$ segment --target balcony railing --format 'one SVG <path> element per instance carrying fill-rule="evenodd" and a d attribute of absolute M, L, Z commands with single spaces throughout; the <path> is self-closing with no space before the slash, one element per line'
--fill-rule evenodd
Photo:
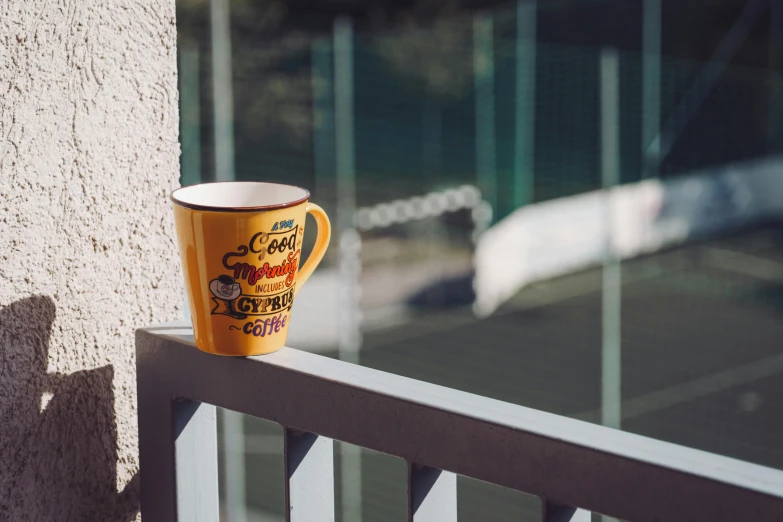
<path fill-rule="evenodd" d="M 191 329 L 171 324 L 137 332 L 137 366 L 141 475 L 141 510 L 144 521 L 217 522 L 218 518 L 217 438 L 215 405 L 275 422 L 285 427 L 285 461 L 287 520 L 295 522 L 334 521 L 333 439 L 339 440 L 402 458 L 408 463 L 408 520 L 418 522 L 457 522 L 456 473 L 541 497 L 544 522 L 590 521 L 590 510 L 629 521 L 783 521 L 783 472 L 753 464 L 377 371 L 289 348 L 262 357 L 236 358 L 213 356 L 194 349 Z"/>

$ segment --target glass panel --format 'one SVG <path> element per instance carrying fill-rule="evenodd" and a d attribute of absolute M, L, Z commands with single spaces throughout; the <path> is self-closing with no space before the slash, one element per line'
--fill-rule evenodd
<path fill-rule="evenodd" d="M 403 522 L 407 520 L 407 464 L 401 459 L 345 443 L 337 443 L 335 452 L 336 474 L 335 480 L 336 498 L 336 520 L 340 522 Z"/>
<path fill-rule="evenodd" d="M 542 505 L 540 500 L 536 497 L 465 477 L 458 476 L 458 516 L 459 522 L 504 522 L 508 521 L 541 522 Z"/>
<path fill-rule="evenodd" d="M 244 520 L 248 522 L 279 522 L 285 520 L 285 485 L 283 429 L 279 425 L 249 416 L 237 414 L 218 407 L 218 440 L 219 458 L 218 463 L 221 512 L 221 521 Z M 227 412 L 232 428 L 227 431 L 226 426 Z M 226 444 L 229 439 L 235 443 Z M 232 452 L 239 452 L 238 458 Z"/>
<path fill-rule="evenodd" d="M 231 119 L 235 179 L 273 181 L 305 186 L 332 217 L 335 230 L 329 253 L 298 298 L 288 342 L 294 347 L 486 396 L 781 468 L 778 376 L 783 370 L 781 306 L 783 302 L 783 178 L 780 173 L 783 43 L 783 10 L 775 3 L 686 0 L 564 0 L 531 2 L 349 3 L 254 2 L 249 0 L 178 0 L 182 167 L 182 184 L 216 180 L 226 144 L 224 118 Z M 374 520 L 404 519 L 404 471 L 381 463 L 388 457 L 360 455 L 362 511 Z M 521 512 L 516 501 L 460 479 L 460 518 Z M 249 505 L 280 517 L 282 481 L 248 497 Z M 247 435 L 247 484 L 265 484 L 261 461 Z M 230 39 L 211 45 L 222 33 L 211 14 L 219 3 L 228 9 Z M 230 49 L 231 75 L 215 77 L 216 50 Z M 230 93 L 233 110 L 220 113 L 221 91 Z M 602 188 L 617 185 L 610 202 Z M 340 492 L 337 517 L 345 517 Z"/>

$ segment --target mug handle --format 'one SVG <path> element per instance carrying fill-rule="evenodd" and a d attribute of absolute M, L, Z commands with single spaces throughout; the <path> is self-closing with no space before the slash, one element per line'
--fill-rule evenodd
<path fill-rule="evenodd" d="M 331 227 L 329 219 L 324 210 L 316 204 L 311 202 L 307 202 L 306 207 L 306 213 L 312 214 L 315 219 L 316 223 L 317 232 L 315 244 L 308 258 L 302 267 L 301 267 L 297 276 L 297 282 L 295 290 L 295 295 L 304 283 L 308 280 L 324 256 L 329 244 L 331 235 Z"/>

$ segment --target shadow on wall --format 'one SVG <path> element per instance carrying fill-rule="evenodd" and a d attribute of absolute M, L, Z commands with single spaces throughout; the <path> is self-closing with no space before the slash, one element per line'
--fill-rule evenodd
<path fill-rule="evenodd" d="M 116 490 L 117 430 L 114 411 L 113 370 L 111 365 L 67 375 L 47 372 L 49 342 L 56 309 L 52 299 L 43 295 L 20 300 L 0 309 L 0 520 L 29 521 L 49 520 L 70 521 L 96 520 L 111 522 L 133 521 L 138 513 L 138 474 L 120 494 Z"/>

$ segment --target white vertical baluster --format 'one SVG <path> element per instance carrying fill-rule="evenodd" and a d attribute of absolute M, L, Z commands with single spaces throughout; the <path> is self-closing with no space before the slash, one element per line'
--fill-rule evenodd
<path fill-rule="evenodd" d="M 457 476 L 453 473 L 425 466 L 420 466 L 414 463 L 409 463 L 408 470 L 408 498 L 409 502 L 408 517 L 408 522 L 457 522 Z"/>
<path fill-rule="evenodd" d="M 173 413 L 176 480 L 177 518 L 179 522 L 218 522 L 219 518 L 217 447 L 216 416 L 216 407 L 211 405 L 189 400 L 181 400 L 174 403 Z M 166 441 L 159 441 L 161 445 Z"/>
<path fill-rule="evenodd" d="M 334 490 L 334 472 L 333 443 L 332 439 L 310 433 L 285 429 L 285 453 L 287 522 L 335 522 Z"/>

